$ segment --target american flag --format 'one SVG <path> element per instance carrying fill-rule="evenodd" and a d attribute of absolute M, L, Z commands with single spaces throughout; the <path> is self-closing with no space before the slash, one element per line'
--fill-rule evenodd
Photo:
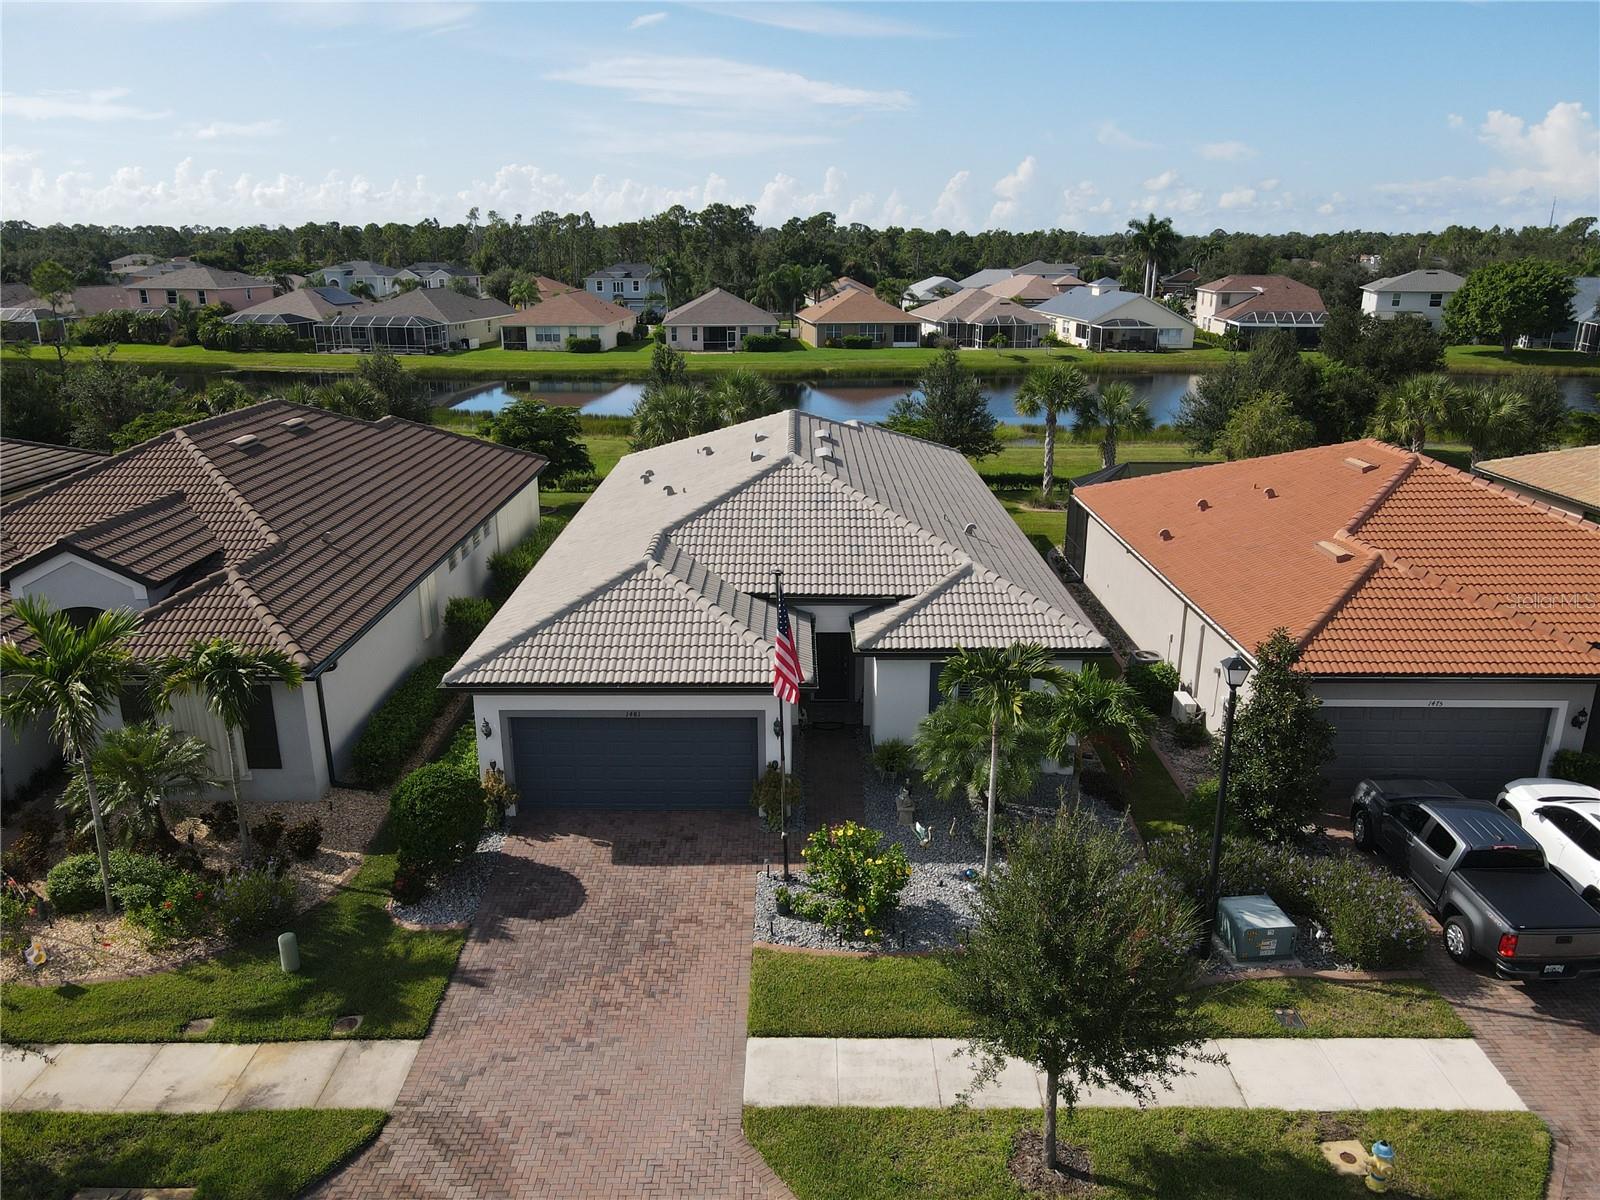
<path fill-rule="evenodd" d="M 782 590 L 781 581 L 776 581 L 777 610 L 777 633 L 774 641 L 773 660 L 773 694 L 783 702 L 798 703 L 801 674 L 797 646 L 792 629 L 787 605 Z"/>

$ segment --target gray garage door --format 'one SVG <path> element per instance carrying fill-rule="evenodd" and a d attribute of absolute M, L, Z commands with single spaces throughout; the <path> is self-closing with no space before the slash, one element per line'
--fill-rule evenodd
<path fill-rule="evenodd" d="M 1508 780 L 1538 773 L 1551 710 L 1547 708 L 1324 707 L 1322 712 L 1336 727 L 1335 758 L 1327 770 L 1330 795 L 1348 796 L 1355 782 L 1376 772 L 1398 770 L 1448 782 L 1470 797 L 1492 800 Z"/>
<path fill-rule="evenodd" d="M 738 808 L 748 806 L 758 764 L 757 721 L 753 716 L 688 715 L 671 717 L 637 716 L 512 717 L 508 723 L 517 788 L 525 802 L 538 805 L 622 809 Z"/>

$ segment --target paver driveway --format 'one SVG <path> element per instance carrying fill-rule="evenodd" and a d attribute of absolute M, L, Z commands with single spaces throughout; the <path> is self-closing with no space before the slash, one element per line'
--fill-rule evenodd
<path fill-rule="evenodd" d="M 740 1124 L 754 873 L 770 850 L 748 814 L 599 814 L 556 812 L 524 817 L 511 838 L 429 1037 L 424 1043 L 389 1122 L 376 1144 L 319 1189 L 324 1197 L 789 1197 L 788 1192 L 744 1139 Z"/>

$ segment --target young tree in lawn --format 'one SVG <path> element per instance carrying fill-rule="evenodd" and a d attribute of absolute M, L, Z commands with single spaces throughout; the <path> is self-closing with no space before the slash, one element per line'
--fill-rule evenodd
<path fill-rule="evenodd" d="M 971 1047 L 980 1064 L 975 1088 L 996 1079 L 1009 1056 L 1022 1059 L 1044 1074 L 1046 1089 L 1043 1135 L 1045 1167 L 1058 1170 L 1057 1113 L 1064 1102 L 1069 1119 L 1085 1087 L 1116 1087 L 1146 1099 L 1187 1061 L 1217 1061 L 1201 1050 L 1207 1030 L 1186 997 L 1196 975 L 1190 948 L 1200 928 L 1193 904 L 1090 813 L 1064 808 L 1055 820 L 1025 827 L 1012 839 L 1007 865 L 978 884 L 977 921 L 961 953 L 950 956 L 949 997 L 972 1019 Z"/>
<path fill-rule="evenodd" d="M 1238 709 L 1234 729 L 1227 804 L 1239 827 L 1270 840 L 1289 841 L 1315 820 L 1321 806 L 1322 785 L 1321 770 L 1332 757 L 1334 728 L 1320 713 L 1321 704 L 1306 676 L 1295 670 L 1301 651 L 1285 630 L 1278 629 L 1256 648 L 1257 668 L 1250 681 L 1251 693 Z M 1220 761 L 1221 739 L 1217 739 L 1213 753 Z"/>
<path fill-rule="evenodd" d="M 998 452 L 1001 447 L 996 431 L 998 420 L 990 411 L 980 384 L 961 362 L 957 350 L 948 347 L 926 367 L 917 384 L 920 395 L 909 394 L 898 401 L 884 424 L 889 428 L 943 444 L 971 457 L 981 458 Z"/>
<path fill-rule="evenodd" d="M 1048 753 L 1059 762 L 1070 756 L 1074 764 L 1073 784 L 1075 795 L 1080 791 L 1085 747 L 1093 749 L 1100 762 L 1108 768 L 1113 765 L 1126 776 L 1131 770 L 1132 760 L 1148 741 L 1147 729 L 1152 719 L 1132 686 L 1121 679 L 1101 674 L 1097 665 L 1090 663 L 1066 679 L 1046 702 L 1045 721 L 1048 732 Z"/>
<path fill-rule="evenodd" d="M 1448 413 L 1454 410 L 1456 386 L 1443 374 L 1421 374 L 1411 376 L 1389 390 L 1381 397 L 1371 425 L 1371 436 L 1400 445 L 1419 453 L 1425 449 L 1430 430 L 1439 428 Z"/>
<path fill-rule="evenodd" d="M 1149 433 L 1154 425 L 1146 402 L 1136 397 L 1131 385 L 1121 380 L 1084 393 L 1074 407 L 1074 432 L 1085 437 L 1099 436 L 1102 467 L 1108 468 L 1116 464 L 1119 443 L 1126 438 Z"/>
<path fill-rule="evenodd" d="M 1568 325 L 1572 322 L 1571 301 L 1575 287 L 1570 270 L 1551 262 L 1527 258 L 1490 264 L 1470 274 L 1463 285 L 1447 300 L 1444 312 L 1445 337 L 1452 343 L 1497 342 L 1508 355 L 1518 336 L 1543 334 Z"/>
<path fill-rule="evenodd" d="M 12 612 L 22 622 L 30 650 L 10 638 L 0 642 L 0 671 L 6 686 L 0 693 L 0 714 L 15 730 L 35 720 L 46 721 L 67 762 L 79 765 L 99 857 L 106 912 L 113 913 L 107 840 L 93 758 L 101 737 L 100 713 L 118 701 L 124 681 L 134 664 L 130 644 L 139 627 L 139 618 L 126 608 L 102 612 L 80 628 L 69 616 L 40 597 L 26 596 L 13 601 Z"/>
<path fill-rule="evenodd" d="M 195 641 L 183 656 L 172 658 L 162 666 L 160 700 L 169 706 L 174 697 L 191 694 L 201 697 L 224 726 L 230 786 L 240 829 L 241 856 L 246 862 L 252 858 L 249 824 L 241 795 L 238 735 L 246 728 L 259 690 L 278 682 L 297 689 L 303 678 L 300 666 L 282 650 L 248 648 L 224 637 Z"/>
<path fill-rule="evenodd" d="M 1048 650 L 1038 643 L 1016 643 L 1003 648 L 987 647 L 962 648 L 943 666 L 938 687 L 945 696 L 960 696 L 986 715 L 989 727 L 990 753 L 987 787 L 984 874 L 989 874 L 992 856 L 993 828 L 997 802 L 997 777 L 1003 731 L 1022 722 L 1036 680 L 1058 689 L 1066 684 L 1069 673 L 1054 663 Z"/>
<path fill-rule="evenodd" d="M 1043 417 L 1044 428 L 1041 494 L 1048 498 L 1053 489 L 1056 432 L 1060 415 L 1078 410 L 1090 394 L 1088 378 L 1075 366 L 1067 364 L 1050 366 L 1028 373 L 1013 402 L 1018 415 L 1031 419 Z"/>
<path fill-rule="evenodd" d="M 494 416 L 491 424 L 492 436 L 500 444 L 537 453 L 549 460 L 545 473 L 553 481 L 570 475 L 594 472 L 594 465 L 583 439 L 577 410 L 570 406 L 546 404 L 534 398 L 525 397 L 514 400 Z"/>

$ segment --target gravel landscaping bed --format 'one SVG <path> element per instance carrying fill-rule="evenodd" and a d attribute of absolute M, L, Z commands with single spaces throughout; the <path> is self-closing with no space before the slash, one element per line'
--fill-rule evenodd
<path fill-rule="evenodd" d="M 390 910 L 396 920 L 409 925 L 434 926 L 467 924 L 473 919 L 499 860 L 506 836 L 502 828 L 483 833 L 474 853 L 450 872 L 435 891 L 412 904 L 392 903 Z"/>

